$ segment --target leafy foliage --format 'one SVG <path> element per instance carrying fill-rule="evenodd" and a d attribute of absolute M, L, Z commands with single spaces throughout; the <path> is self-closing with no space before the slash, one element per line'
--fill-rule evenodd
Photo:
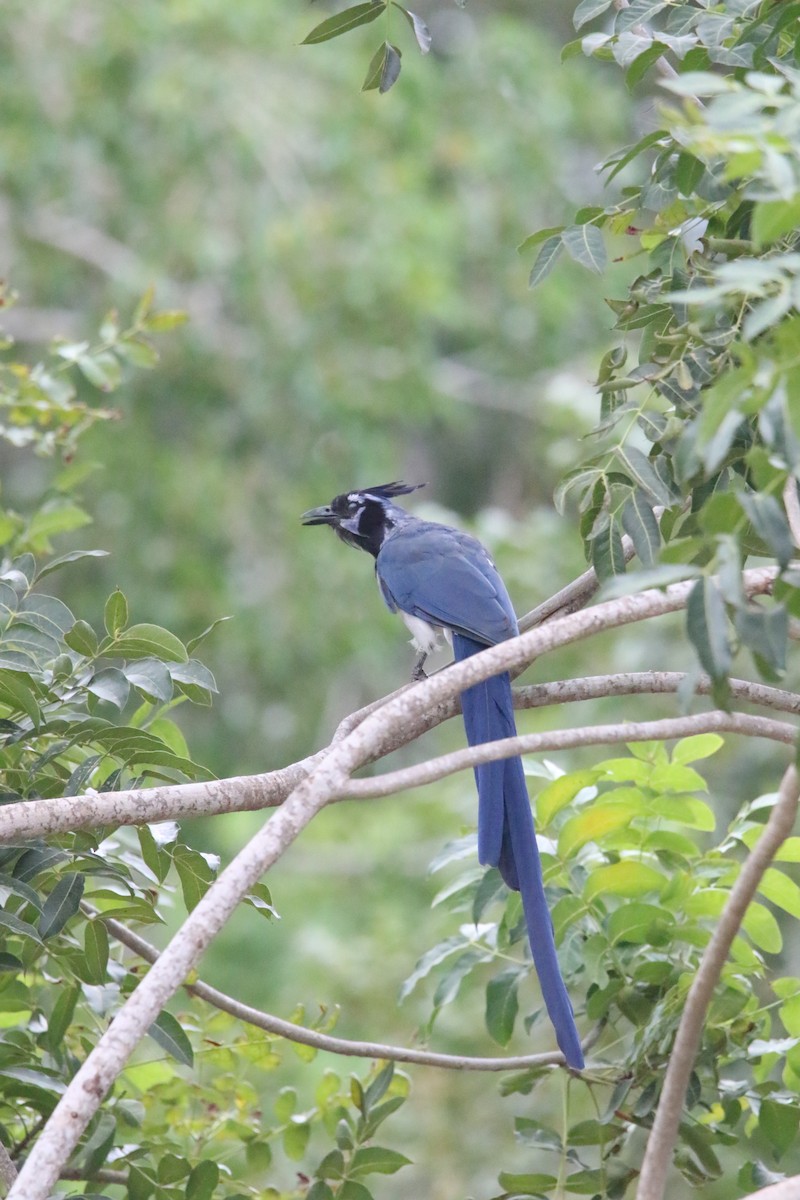
<path fill-rule="evenodd" d="M 800 610 L 797 581 L 789 566 L 794 544 L 782 499 L 786 487 L 794 488 L 798 470 L 797 343 L 800 330 L 798 227 L 800 223 L 800 90 L 794 58 L 798 4 L 723 5 L 711 12 L 705 4 L 635 3 L 616 11 L 609 31 L 586 35 L 566 48 L 619 63 L 631 88 L 657 63 L 672 61 L 662 85 L 683 105 L 659 104 L 660 127 L 605 160 L 607 179 L 641 177 L 625 186 L 617 203 L 579 211 L 573 225 L 534 234 L 522 248 L 540 245 L 531 280 L 539 283 L 563 248 L 590 270 L 603 269 L 609 239 L 623 262 L 645 261 L 623 297 L 610 300 L 620 340 L 603 358 L 597 380 L 602 410 L 593 436 L 601 448 L 565 478 L 557 497 L 576 496 L 588 556 L 603 578 L 622 572 L 621 535 L 629 532 L 644 567 L 662 564 L 653 581 L 700 573 L 687 627 L 703 666 L 718 683 L 717 699 L 724 703 L 724 680 L 737 647 L 747 647 L 764 677 L 775 679 L 785 667 L 789 615 Z M 783 574 L 773 604 L 754 604 L 743 599 L 738 566 L 752 554 L 775 560 Z M 611 2 L 579 4 L 574 17 L 578 28 L 611 9 Z"/>
<path fill-rule="evenodd" d="M 637 1176 L 641 1130 L 650 1128 L 687 992 L 739 870 L 742 853 L 754 845 L 777 797 L 770 795 L 744 805 L 719 840 L 709 841 L 717 825 L 713 806 L 706 799 L 707 785 L 694 764 L 720 751 L 722 738 L 709 733 L 678 741 L 670 754 L 659 742 L 630 745 L 630 753 L 569 774 L 551 773 L 535 800 L 544 870 L 560 957 L 572 995 L 585 997 L 576 1014 L 586 1031 L 593 1026 L 599 1033 L 584 1080 L 597 1116 L 587 1120 L 579 1082 L 570 1087 L 569 1124 L 561 1130 L 522 1113 L 514 1120 L 518 1139 L 536 1154 L 536 1174 L 500 1173 L 505 1195 L 555 1196 L 564 1176 L 569 1193 L 623 1196 Z M 800 981 L 768 975 L 771 959 L 783 949 L 782 922 L 800 918 L 800 887 L 784 865 L 800 860 L 800 839 L 792 838 L 762 882 L 759 899 L 750 904 L 714 998 L 695 1068 L 675 1161 L 688 1183 L 698 1188 L 728 1173 L 736 1146 L 742 1192 L 777 1170 L 800 1166 L 792 1125 L 800 1093 L 800 1044 L 796 1003 Z M 476 874 L 471 867 L 444 888 L 439 900 L 470 919 L 457 934 L 425 954 L 404 986 L 403 996 L 433 972 L 437 974 L 430 1025 L 472 974 L 486 978 L 486 1026 L 499 1046 L 509 1045 L 531 968 L 518 895 L 508 894 L 496 870 Z M 500 1088 L 507 1097 L 546 1093 L 553 1068 L 534 1067 L 506 1077 Z M 474 850 L 473 838 L 452 845 L 433 865 L 439 871 Z M 526 1031 L 548 1023 L 538 1007 L 523 1017 Z M 544 1099 L 532 1111 L 547 1111 Z"/>

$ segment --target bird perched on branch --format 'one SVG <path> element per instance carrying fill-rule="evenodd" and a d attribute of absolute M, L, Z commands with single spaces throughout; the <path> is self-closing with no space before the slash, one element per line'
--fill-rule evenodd
<path fill-rule="evenodd" d="M 417 518 L 393 501 L 422 487 L 394 482 L 338 495 L 327 505 L 305 512 L 301 519 L 304 525 L 328 525 L 345 542 L 373 555 L 379 589 L 390 611 L 399 613 L 410 631 L 418 654 L 413 678 L 423 678 L 423 663 L 443 632 L 452 645 L 457 662 L 518 634 L 517 620 L 505 586 L 488 552 L 475 538 L 455 528 Z M 583 1069 L 584 1061 L 571 1003 L 560 972 L 522 763 L 518 756 L 476 766 L 475 775 L 479 797 L 478 852 L 480 862 L 497 867 L 508 887 L 521 893 L 530 946 L 548 1012 L 555 1029 L 558 1043 L 570 1068 Z M 470 746 L 516 736 L 510 676 L 503 672 L 469 688 L 461 694 L 462 712 Z"/>

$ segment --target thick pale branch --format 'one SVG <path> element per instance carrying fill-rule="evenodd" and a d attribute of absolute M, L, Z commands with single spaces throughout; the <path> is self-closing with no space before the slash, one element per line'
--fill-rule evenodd
<path fill-rule="evenodd" d="M 730 947 L 741 926 L 746 911 L 765 872 L 783 841 L 791 834 L 797 814 L 800 785 L 795 767 L 790 765 L 783 776 L 778 799 L 760 838 L 744 863 L 717 924 L 687 996 L 642 1166 L 636 1200 L 662 1200 L 691 1074 L 700 1044 L 707 1010 L 729 953 Z"/>
<path fill-rule="evenodd" d="M 301 1026 L 252 1007 L 202 981 L 184 983 L 185 990 L 240 1020 L 267 1032 L 295 1042 L 340 1055 L 403 1062 L 446 1069 L 495 1072 L 537 1066 L 563 1064 L 564 1058 L 560 1051 L 505 1057 L 459 1056 L 366 1041 L 350 1041 Z M 105 921 L 109 931 L 116 939 L 148 962 L 153 963 L 160 957 L 157 948 L 113 918 Z M 584 1043 L 584 1051 L 595 1037 L 593 1033 Z M 95 916 L 97 912 L 88 905 L 81 906 Z"/>
<path fill-rule="evenodd" d="M 656 740 L 670 740 L 707 732 L 724 732 L 769 739 L 791 745 L 797 740 L 797 729 L 789 724 L 758 716 L 714 711 L 680 718 L 592 726 L 518 736 L 453 752 L 410 767 L 367 779 L 349 780 L 343 785 L 342 795 L 356 799 L 376 798 L 430 783 L 467 768 L 516 755 L 570 749 L 585 746 Z"/>
<path fill-rule="evenodd" d="M 252 811 L 280 805 L 296 786 L 339 744 L 373 714 L 409 695 L 420 698 L 419 688 L 428 688 L 426 700 L 413 706 L 413 718 L 397 728 L 388 721 L 380 747 L 366 755 L 361 766 L 394 751 L 459 712 L 459 687 L 449 687 L 440 700 L 430 692 L 444 678 L 456 684 L 466 669 L 500 655 L 509 660 L 507 670 L 520 670 L 534 658 L 567 642 L 631 620 L 640 620 L 682 608 L 691 582 L 668 589 L 672 596 L 659 592 L 640 593 L 641 597 L 661 597 L 663 602 L 648 612 L 646 600 L 641 611 L 624 620 L 608 620 L 608 614 L 640 597 L 625 597 L 569 616 L 586 621 L 586 631 L 571 635 L 564 616 L 553 620 L 548 602 L 528 618 L 547 623 L 459 665 L 449 667 L 421 685 L 406 687 L 344 718 L 330 746 L 277 772 L 199 783 L 179 784 L 107 793 L 88 792 L 79 796 L 41 799 L 0 806 L 0 843 L 87 828 L 140 824 L 241 811 Z M 567 696 L 566 689 L 578 687 L 577 681 L 571 683 L 542 685 L 520 692 L 519 706 L 591 698 L 590 694 Z M 770 588 L 774 570 L 745 571 L 745 585 L 753 595 Z M 733 681 L 735 697 L 767 705 L 768 700 L 755 698 L 760 687 L 762 696 L 775 691 L 744 681 Z M 584 597 L 593 572 L 588 572 L 559 593 L 560 597 L 574 588 Z M 540 688 L 563 688 L 562 695 L 546 701 L 531 698 L 544 695 Z M 653 685 L 652 691 L 671 691 L 673 687 Z M 708 684 L 698 680 L 697 691 L 707 691 Z M 526 649 L 530 637 L 535 638 L 533 653 Z M 677 673 L 662 673 L 662 678 L 678 678 Z M 480 675 L 480 679 L 494 673 L 490 668 Z M 549 643 L 538 647 L 536 641 L 544 638 Z M 787 700 L 786 711 L 796 711 Z M 736 689 L 748 689 L 747 697 Z M 675 588 L 681 597 L 675 602 Z"/>

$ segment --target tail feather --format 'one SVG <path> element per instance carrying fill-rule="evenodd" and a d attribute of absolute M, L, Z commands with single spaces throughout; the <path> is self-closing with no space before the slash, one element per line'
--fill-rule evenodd
<path fill-rule="evenodd" d="M 517 757 L 477 766 L 475 775 L 479 798 L 478 833 L 478 852 L 480 862 L 498 867 L 507 886 L 520 892 L 532 954 L 548 1013 L 555 1029 L 558 1044 L 571 1068 L 583 1069 L 584 1060 L 571 1003 L 560 972 L 550 915 L 544 890 L 540 860 L 521 759 Z M 468 742 L 473 745 L 516 735 L 509 674 L 501 674 L 462 692 L 462 709 Z M 453 638 L 456 661 L 461 661 L 486 647 L 460 634 Z"/>

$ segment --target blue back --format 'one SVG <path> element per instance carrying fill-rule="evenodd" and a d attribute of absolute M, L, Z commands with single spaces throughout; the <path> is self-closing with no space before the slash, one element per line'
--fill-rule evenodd
<path fill-rule="evenodd" d="M 476 539 L 461 531 L 444 525 L 409 518 L 407 522 L 397 526 L 385 539 L 376 560 L 376 572 L 384 599 L 392 611 L 401 610 L 434 624 L 463 634 L 486 646 L 508 639 L 518 632 L 516 617 L 504 584 L 485 548 Z"/>

